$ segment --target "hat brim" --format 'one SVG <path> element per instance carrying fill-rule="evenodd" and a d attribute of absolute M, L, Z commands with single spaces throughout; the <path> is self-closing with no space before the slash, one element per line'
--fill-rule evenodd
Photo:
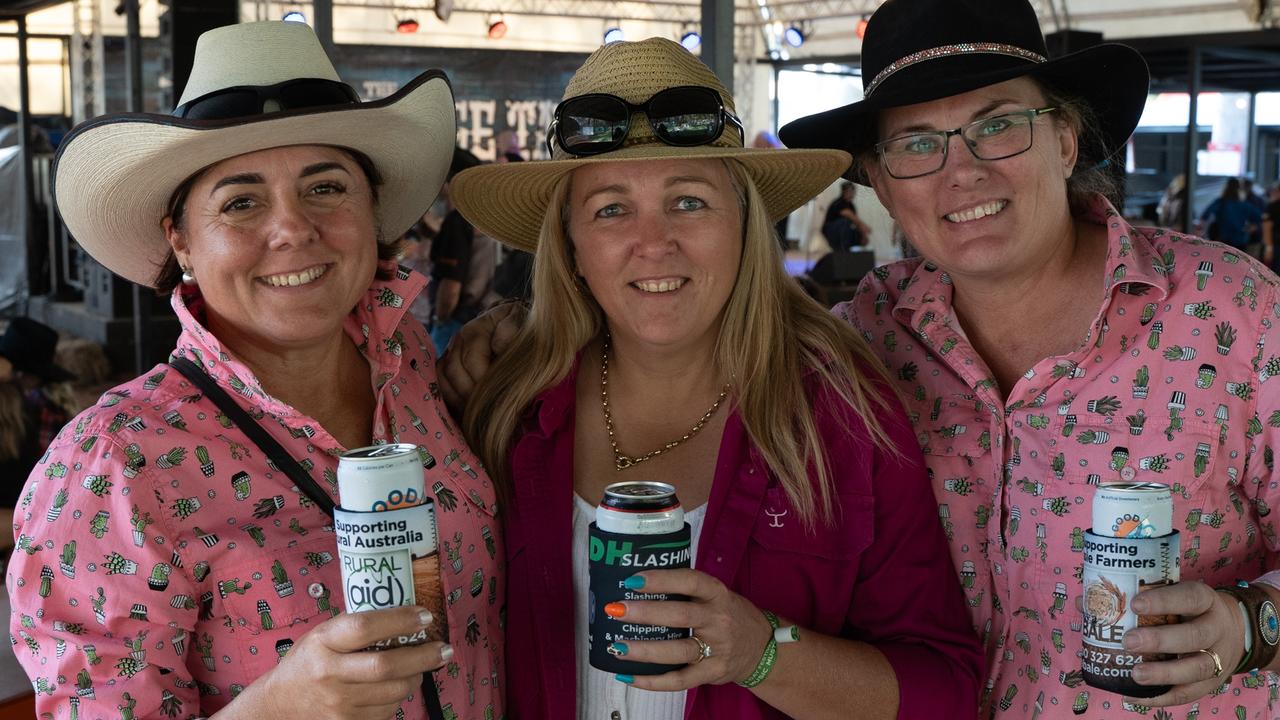
<path fill-rule="evenodd" d="M 208 166 L 238 155 L 282 146 L 325 145 L 349 148 L 367 156 L 382 176 L 377 213 L 384 237 L 399 237 L 421 217 L 443 184 L 455 145 L 455 110 L 451 88 L 443 71 L 426 71 L 392 95 L 376 101 L 281 112 L 244 119 L 201 121 L 147 113 L 122 113 L 82 122 L 64 139 L 54 160 L 54 201 L 71 234 L 86 251 L 109 270 L 139 285 L 152 286 L 170 250 L 160 224 L 173 191 L 185 180 Z"/>
<path fill-rule="evenodd" d="M 1021 63 L 984 71 L 965 66 L 984 62 L 983 56 L 961 56 L 921 64 L 914 68 L 928 75 L 922 82 L 905 82 L 878 90 L 864 100 L 798 119 L 781 128 L 779 136 L 791 148 L 841 148 L 859 157 L 877 142 L 877 113 L 881 110 L 927 102 L 956 95 L 1023 76 L 1033 77 L 1089 103 L 1100 125 L 1109 152 L 1114 152 L 1124 146 L 1136 127 L 1146 103 L 1149 86 L 1149 68 L 1140 53 L 1125 44 L 1106 43 L 1040 63 Z M 850 178 L 866 184 L 866 176 L 859 173 Z M 943 61 L 950 64 L 946 72 L 940 72 Z"/>
<path fill-rule="evenodd" d="M 840 177 L 849 167 L 852 158 L 845 151 L 828 149 L 790 150 L 704 146 L 696 148 L 646 145 L 625 148 L 593 157 L 489 165 L 468 169 L 458 174 L 450 184 L 450 198 L 462 214 L 480 231 L 518 249 L 535 253 L 542 224 L 555 186 L 566 173 L 587 165 L 618 162 L 629 163 L 666 159 L 725 159 L 740 162 L 751 176 L 762 198 L 771 221 L 777 221 L 805 203 Z"/>

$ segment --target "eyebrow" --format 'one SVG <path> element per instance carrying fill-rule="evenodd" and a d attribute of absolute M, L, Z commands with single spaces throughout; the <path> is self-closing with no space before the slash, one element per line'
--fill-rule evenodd
<path fill-rule="evenodd" d="M 265 183 L 264 177 L 257 173 L 238 173 L 220 179 L 213 187 L 210 192 L 211 194 L 224 186 L 261 184 Z M 332 170 L 337 170 L 350 174 L 348 170 L 338 162 L 325 161 L 306 166 L 302 171 L 299 177 L 306 177 Z"/>
<path fill-rule="evenodd" d="M 711 181 L 703 177 L 694 175 L 686 175 L 682 176 L 674 176 L 667 179 L 664 183 L 664 188 L 669 188 L 680 184 L 689 183 L 693 183 L 715 188 L 715 186 Z M 618 184 L 610 184 L 612 185 L 603 186 L 590 191 L 584 196 L 582 204 L 586 204 L 591 198 L 599 194 L 614 192 L 620 194 L 628 194 L 630 191 L 622 185 Z"/>
<path fill-rule="evenodd" d="M 972 113 L 968 122 L 972 122 L 984 118 L 997 108 L 1003 105 L 1016 105 L 1022 102 L 1016 98 L 997 98 L 980 107 Z M 900 128 L 890 133 L 886 133 L 887 138 L 893 138 L 908 134 L 923 132 L 939 132 L 937 128 L 931 125 L 921 123 Z"/>

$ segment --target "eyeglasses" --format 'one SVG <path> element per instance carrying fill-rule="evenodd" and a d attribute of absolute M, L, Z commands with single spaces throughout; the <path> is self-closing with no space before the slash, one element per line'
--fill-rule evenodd
<path fill-rule="evenodd" d="M 698 86 L 680 86 L 659 91 L 643 104 L 634 104 L 614 95 L 598 93 L 578 96 L 564 100 L 555 109 L 553 120 L 548 130 L 547 146 L 548 154 L 553 154 L 553 142 L 573 156 L 589 156 L 611 151 L 623 146 L 630 129 L 631 119 L 635 112 L 643 112 L 656 137 L 667 145 L 683 147 L 710 144 L 719 138 L 724 130 L 726 122 L 736 127 L 741 138 L 743 130 L 740 120 L 726 109 L 718 93 L 710 88 Z"/>
<path fill-rule="evenodd" d="M 910 179 L 925 176 L 942 170 L 946 163 L 950 137 L 959 135 L 975 158 L 988 161 L 1005 159 L 1026 152 L 1033 144 L 1033 122 L 1036 117 L 1055 111 L 1055 106 L 1013 112 L 980 119 L 953 130 L 915 133 L 880 142 L 874 145 L 887 172 L 895 179 Z"/>
<path fill-rule="evenodd" d="M 240 86 L 227 88 L 207 94 L 179 106 L 172 112 L 173 117 L 196 120 L 225 119 L 243 117 L 272 112 L 359 102 L 359 97 L 350 85 L 332 80 L 310 78 L 291 80 L 268 86 Z"/>

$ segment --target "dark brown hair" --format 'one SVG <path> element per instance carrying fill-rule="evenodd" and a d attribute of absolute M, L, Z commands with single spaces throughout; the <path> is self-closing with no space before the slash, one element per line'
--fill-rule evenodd
<path fill-rule="evenodd" d="M 175 228 L 181 229 L 185 216 L 186 203 L 192 187 L 205 174 L 206 168 L 190 176 L 177 187 L 170 198 L 165 216 L 170 218 Z M 168 296 L 181 282 L 182 270 L 171 248 L 153 281 L 157 295 Z M 336 147 L 349 156 L 361 169 L 369 185 L 375 208 L 379 200 L 379 188 L 385 182 L 373 162 L 363 153 L 345 147 Z M 378 279 L 389 280 L 393 274 L 380 267 L 384 262 L 397 260 L 403 249 L 403 239 L 399 237 L 389 241 L 382 236 L 382 229 L 378 228 L 377 244 L 379 267 L 376 273 Z"/>

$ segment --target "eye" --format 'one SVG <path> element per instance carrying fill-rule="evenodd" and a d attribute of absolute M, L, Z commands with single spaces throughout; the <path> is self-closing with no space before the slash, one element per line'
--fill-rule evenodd
<path fill-rule="evenodd" d="M 327 195 L 344 193 L 347 189 L 342 183 L 335 181 L 324 181 L 317 184 L 310 189 L 311 193 L 319 195 Z"/>
<path fill-rule="evenodd" d="M 976 136 L 980 138 L 985 137 L 989 137 L 1001 134 L 1012 127 L 1014 123 L 1010 116 L 1005 115 L 986 119 L 978 122 L 975 129 Z"/>
<path fill-rule="evenodd" d="M 937 135 L 915 135 L 902 139 L 899 145 L 899 150 L 903 152 L 914 154 L 932 154 L 938 152 L 940 145 Z"/>
<path fill-rule="evenodd" d="M 598 218 L 609 218 L 616 217 L 622 213 L 622 209 L 620 205 L 616 203 L 611 203 L 599 209 L 594 215 Z"/>
<path fill-rule="evenodd" d="M 254 202 L 251 198 L 244 196 L 238 196 L 231 199 L 222 206 L 222 212 L 226 213 L 230 213 L 248 210 L 254 207 Z"/>
<path fill-rule="evenodd" d="M 707 205 L 704 201 L 698 198 L 690 196 L 683 196 L 677 199 L 676 204 L 677 209 L 684 211 L 692 211 L 705 208 Z"/>

